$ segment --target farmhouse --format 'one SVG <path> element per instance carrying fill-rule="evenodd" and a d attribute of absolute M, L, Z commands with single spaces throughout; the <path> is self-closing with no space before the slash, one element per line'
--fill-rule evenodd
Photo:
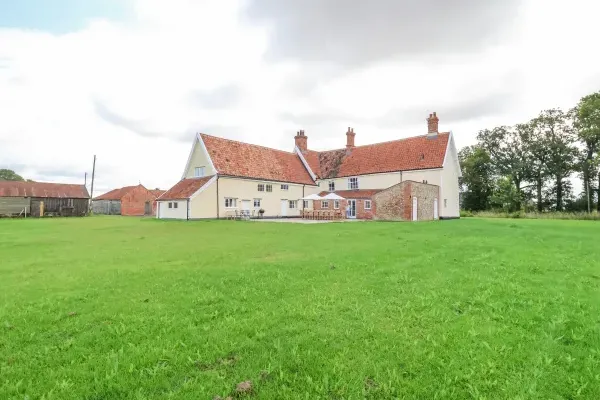
<path fill-rule="evenodd" d="M 89 195 L 85 185 L 35 182 L 7 181 L 0 181 L 0 216 L 6 215 L 10 216 L 14 215 L 31 216 L 37 217 L 44 216 L 82 216 L 87 213 L 89 204 Z"/>
<path fill-rule="evenodd" d="M 150 190 L 140 184 L 136 186 L 129 186 L 113 190 L 106 193 L 93 199 L 92 204 L 92 209 L 95 214 L 134 216 L 154 215 L 156 212 L 156 199 L 165 192 L 158 189 Z"/>
<path fill-rule="evenodd" d="M 225 218 L 238 211 L 257 215 L 260 210 L 264 210 L 264 217 L 299 217 L 307 210 L 343 210 L 343 214 L 349 218 L 403 220 L 421 220 L 459 217 L 459 195 L 458 178 L 462 176 L 452 132 L 438 132 L 439 119 L 436 113 L 429 114 L 427 134 L 388 142 L 359 146 L 354 145 L 356 134 L 352 128 L 347 128 L 345 148 L 326 151 L 309 150 L 308 139 L 304 131 L 297 132 L 293 153 L 216 137 L 201 133 L 196 135 L 180 182 L 158 199 L 157 217 L 180 219 Z M 302 199 L 311 194 L 326 194 L 334 192 L 345 200 L 310 201 Z"/>

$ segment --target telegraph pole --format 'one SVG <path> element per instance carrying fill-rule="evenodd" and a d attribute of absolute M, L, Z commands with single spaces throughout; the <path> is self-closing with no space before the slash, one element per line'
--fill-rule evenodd
<path fill-rule="evenodd" d="M 96 155 L 94 155 L 93 164 L 92 176 L 91 181 L 90 200 L 89 202 L 88 213 L 91 208 L 91 202 L 92 202 L 94 186 L 95 174 Z"/>

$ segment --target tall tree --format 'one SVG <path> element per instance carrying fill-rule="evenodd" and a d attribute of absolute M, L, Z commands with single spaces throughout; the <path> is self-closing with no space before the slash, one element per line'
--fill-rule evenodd
<path fill-rule="evenodd" d="M 492 205 L 496 208 L 500 208 L 507 212 L 519 211 L 521 206 L 522 195 L 518 192 L 514 183 L 510 177 L 500 177 L 496 182 L 493 194 L 491 198 Z"/>
<path fill-rule="evenodd" d="M 515 205 L 517 209 L 521 208 L 522 199 L 524 198 L 523 188 L 523 184 L 531 178 L 531 170 L 530 166 L 532 161 L 529 145 L 529 137 L 523 136 L 527 134 L 526 130 L 517 129 L 510 127 L 503 126 L 489 129 L 483 130 L 478 133 L 477 138 L 480 144 L 490 156 L 495 170 L 498 175 L 509 177 L 511 182 L 515 185 L 517 196 Z"/>
<path fill-rule="evenodd" d="M 532 121 L 539 131 L 548 150 L 548 160 L 546 165 L 548 172 L 553 178 L 556 197 L 556 210 L 561 212 L 563 208 L 564 186 L 564 181 L 575 171 L 577 150 L 574 144 L 576 139 L 569 116 L 559 109 L 550 109 L 541 112 L 539 116 Z"/>
<path fill-rule="evenodd" d="M 538 212 L 542 212 L 544 206 L 543 189 L 549 174 L 547 165 L 550 154 L 550 149 L 548 148 L 545 133 L 536 122 L 535 119 L 526 124 L 519 124 L 514 128 L 521 133 L 518 134 L 524 141 L 527 152 L 530 156 L 531 162 L 529 166 L 530 170 L 529 174 L 534 186 L 536 190 L 536 206 Z"/>
<path fill-rule="evenodd" d="M 462 173 L 462 177 L 459 182 L 463 196 L 462 207 L 467 210 L 474 211 L 479 211 L 488 209 L 490 205 L 490 198 L 493 192 L 494 182 L 493 171 L 490 156 L 481 146 L 472 146 L 464 147 L 459 153 L 459 157 Z"/>
<path fill-rule="evenodd" d="M 12 170 L 8 169 L 0 169 L 0 181 L 24 181 L 24 178 L 17 174 Z"/>
<path fill-rule="evenodd" d="M 594 185 L 591 182 L 595 175 L 598 179 L 598 187 L 600 190 L 600 174 L 595 167 L 594 159 L 600 148 L 600 92 L 596 92 L 582 98 L 574 110 L 574 125 L 576 129 L 578 138 L 584 145 L 582 165 L 581 165 L 584 188 L 586 194 L 586 198 L 592 197 L 588 192 L 589 188 Z M 599 195 L 598 209 L 600 212 L 600 197 Z"/>

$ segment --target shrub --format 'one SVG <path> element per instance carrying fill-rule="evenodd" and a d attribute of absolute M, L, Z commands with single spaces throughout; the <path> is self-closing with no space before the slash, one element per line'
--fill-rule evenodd
<path fill-rule="evenodd" d="M 461 210 L 460 212 L 460 216 L 461 218 L 472 217 L 474 216 L 473 212 L 466 210 Z"/>

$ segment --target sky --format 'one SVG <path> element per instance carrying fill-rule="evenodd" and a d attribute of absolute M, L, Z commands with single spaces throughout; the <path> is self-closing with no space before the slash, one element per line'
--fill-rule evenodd
<path fill-rule="evenodd" d="M 597 50 L 596 15 L 600 15 L 600 2 L 593 0 L 514 0 L 492 1 L 468 0 L 303 0 L 53 0 L 0 0 L 0 168 L 10 168 L 27 178 L 46 182 L 83 183 L 85 173 L 91 174 L 93 155 L 97 155 L 95 195 L 117 187 L 141 183 L 150 188 L 168 188 L 180 180 L 196 131 L 291 151 L 296 131 L 303 129 L 308 137 L 308 148 L 318 150 L 344 147 L 347 127 L 354 127 L 357 145 L 426 134 L 426 116 L 435 110 L 440 119 L 440 130 L 453 132 L 458 148 L 475 143 L 476 133 L 482 129 L 528 121 L 545 108 L 571 108 L 582 96 L 600 90 L 600 54 Z"/>

